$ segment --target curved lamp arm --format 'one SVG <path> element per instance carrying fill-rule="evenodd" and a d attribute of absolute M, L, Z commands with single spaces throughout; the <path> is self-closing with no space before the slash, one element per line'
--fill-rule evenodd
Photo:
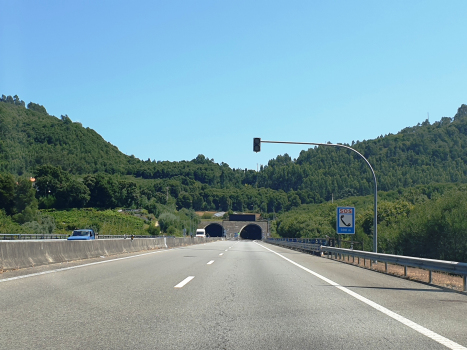
<path fill-rule="evenodd" d="M 369 162 L 361 153 L 354 149 L 348 146 L 339 144 L 322 143 L 300 142 L 276 141 L 268 141 L 259 139 L 255 139 L 262 143 L 269 143 L 290 144 L 307 145 L 328 146 L 339 147 L 348 149 L 358 154 L 366 163 L 369 167 L 372 173 L 374 181 L 374 213 L 373 234 L 374 232 L 373 239 L 373 252 L 377 254 L 377 182 L 375 173 L 372 166 Z"/>

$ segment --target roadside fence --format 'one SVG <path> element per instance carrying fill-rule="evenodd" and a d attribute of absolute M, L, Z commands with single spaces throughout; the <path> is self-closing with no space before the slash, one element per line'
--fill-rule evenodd
<path fill-rule="evenodd" d="M 467 291 L 467 263 L 431 259 L 376 253 L 364 251 L 331 247 L 326 244 L 317 246 L 319 244 L 304 241 L 303 239 L 287 239 L 265 239 L 266 242 L 289 248 L 305 251 L 317 254 L 328 258 L 350 263 L 357 263 L 359 266 L 361 258 L 365 267 L 368 259 L 371 270 L 373 268 L 373 264 L 384 263 L 384 272 L 388 274 L 388 264 L 401 265 L 404 269 L 404 276 L 407 277 L 407 268 L 412 267 L 422 269 L 428 271 L 428 283 L 433 283 L 432 272 L 442 272 L 460 276 L 462 277 L 462 291 Z"/>
<path fill-rule="evenodd" d="M 320 251 L 321 246 L 327 244 L 327 239 L 317 238 L 313 239 L 295 238 L 269 238 L 265 240 L 268 244 L 269 243 L 289 248 L 306 252 L 311 252 L 318 255 L 321 255 L 321 249 Z"/>
<path fill-rule="evenodd" d="M 39 240 L 60 239 L 66 239 L 71 235 L 65 234 L 0 234 L 0 240 Z M 98 235 L 98 239 L 131 239 L 131 233 L 126 235 Z M 164 236 L 138 235 L 134 235 L 133 238 L 135 239 L 139 239 L 164 238 L 162 237 L 171 238 L 175 238 L 175 236 Z M 184 237 L 177 237 L 180 238 L 186 238 Z"/>

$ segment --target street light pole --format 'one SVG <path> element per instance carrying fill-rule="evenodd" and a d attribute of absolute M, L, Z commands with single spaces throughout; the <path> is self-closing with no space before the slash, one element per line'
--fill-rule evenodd
<path fill-rule="evenodd" d="M 366 163 L 369 167 L 372 173 L 374 181 L 374 212 L 373 235 L 373 252 L 377 254 L 377 182 L 375 173 L 371 165 L 367 159 L 360 153 L 356 150 L 348 146 L 340 144 L 322 143 L 300 142 L 276 141 L 266 141 L 259 138 L 254 138 L 254 151 L 259 152 L 261 147 L 261 143 L 266 143 L 289 144 L 305 145 L 328 146 L 339 147 L 348 149 L 358 154 Z"/>

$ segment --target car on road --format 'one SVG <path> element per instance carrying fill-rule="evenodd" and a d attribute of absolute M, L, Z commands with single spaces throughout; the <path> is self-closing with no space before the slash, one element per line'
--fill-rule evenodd
<path fill-rule="evenodd" d="M 196 237 L 206 237 L 206 234 L 205 229 L 197 229 L 196 232 Z"/>
<path fill-rule="evenodd" d="M 72 235 L 67 238 L 67 240 L 92 240 L 97 239 L 97 236 L 93 229 L 77 229 L 72 232 Z"/>

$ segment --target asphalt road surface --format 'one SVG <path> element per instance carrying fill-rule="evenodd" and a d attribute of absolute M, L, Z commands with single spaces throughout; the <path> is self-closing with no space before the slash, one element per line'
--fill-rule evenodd
<path fill-rule="evenodd" d="M 446 290 L 259 242 L 245 241 L 220 241 L 212 243 L 174 249 L 164 250 L 9 272 L 0 275 L 0 349 L 290 349 L 465 349 L 467 345 L 467 295 Z"/>

